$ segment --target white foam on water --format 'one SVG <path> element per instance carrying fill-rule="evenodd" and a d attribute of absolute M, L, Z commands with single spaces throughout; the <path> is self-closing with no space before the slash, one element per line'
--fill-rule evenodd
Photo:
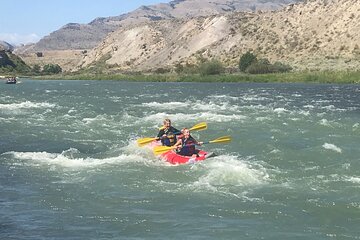
<path fill-rule="evenodd" d="M 255 167 L 238 158 L 237 156 L 225 155 L 221 155 L 207 160 L 203 165 L 206 169 L 206 173 L 197 180 L 193 185 L 194 187 L 199 188 L 207 188 L 213 190 L 223 186 L 234 186 L 238 187 L 251 186 L 261 185 L 267 183 L 269 179 L 269 176 L 264 168 Z"/>
<path fill-rule="evenodd" d="M 241 97 L 241 99 L 245 101 L 265 101 L 269 99 L 265 97 L 261 97 L 256 95 L 247 95 L 247 94 Z"/>
<path fill-rule="evenodd" d="M 276 108 L 272 110 L 274 111 L 273 112 L 277 113 L 278 114 L 282 114 L 287 112 L 289 111 L 284 108 Z"/>
<path fill-rule="evenodd" d="M 360 184 L 360 177 L 350 177 L 346 180 L 353 183 Z"/>
<path fill-rule="evenodd" d="M 340 153 L 342 153 L 342 149 L 333 144 L 327 143 L 325 143 L 321 146 L 324 148 L 328 150 L 330 150 Z"/>
<path fill-rule="evenodd" d="M 166 102 L 162 103 L 158 102 L 142 103 L 141 107 L 142 106 L 159 109 L 172 109 L 183 108 L 187 108 L 189 107 L 191 103 L 187 101 L 188 102 Z"/>
<path fill-rule="evenodd" d="M 163 112 L 160 113 L 152 114 L 145 117 L 139 120 L 137 120 L 137 124 L 139 124 L 143 122 L 143 121 L 152 122 L 159 122 L 159 119 L 169 118 L 174 122 L 194 121 L 195 118 L 199 121 L 223 122 L 228 122 L 245 120 L 247 117 L 243 115 L 233 114 L 228 115 L 222 114 L 210 113 L 208 112 L 202 113 L 186 114 L 182 113 L 170 114 Z"/>
<path fill-rule="evenodd" d="M 141 106 L 152 108 L 165 110 L 170 109 L 190 109 L 194 111 L 212 111 L 210 112 L 224 111 L 228 112 L 231 111 L 235 112 L 239 110 L 239 107 L 236 105 L 232 105 L 225 101 L 222 101 L 217 103 L 213 101 L 207 102 L 202 101 L 198 100 L 199 101 L 191 102 L 193 101 L 180 102 L 174 101 L 176 102 L 164 102 L 166 103 L 157 102 L 143 103 Z"/>
<path fill-rule="evenodd" d="M 68 114 L 77 113 L 78 111 L 76 109 L 72 108 L 69 110 L 68 109 Z"/>
<path fill-rule="evenodd" d="M 148 94 L 139 94 L 138 97 L 141 98 L 147 98 L 145 97 L 152 98 L 158 98 L 165 97 L 169 97 L 169 93 L 158 93 L 152 94 L 146 93 Z"/>
<path fill-rule="evenodd" d="M 310 111 L 305 110 L 301 109 L 290 110 L 283 107 L 277 107 L 262 105 L 252 105 L 248 106 L 242 106 L 242 108 L 247 109 L 253 111 L 256 115 L 260 114 L 260 116 L 256 117 L 256 120 L 259 121 L 270 120 L 274 118 L 275 117 L 281 117 L 288 116 L 291 120 L 296 121 L 298 121 L 304 118 L 304 116 L 307 117 L 312 115 Z M 247 112 L 249 111 L 244 111 Z"/>
<path fill-rule="evenodd" d="M 238 112 L 239 110 L 239 106 L 235 105 L 231 105 L 230 103 L 226 102 L 216 103 L 212 101 L 208 102 L 210 103 L 205 103 L 201 101 L 196 101 L 195 103 L 191 105 L 191 107 L 193 110 L 200 111 L 209 111 L 216 112 L 221 111 L 230 112 Z"/>
<path fill-rule="evenodd" d="M 302 107 L 310 109 L 314 109 L 316 107 L 313 105 L 305 105 Z"/>
<path fill-rule="evenodd" d="M 122 147 L 121 146 L 121 150 L 125 153 L 131 154 L 135 154 L 141 156 L 150 158 L 154 156 L 152 152 L 152 149 L 148 146 L 150 145 L 146 145 L 142 147 L 140 147 L 138 146 L 136 141 L 131 141 L 128 143 L 129 144 Z"/>
<path fill-rule="evenodd" d="M 281 150 L 277 149 L 273 149 L 273 150 L 269 152 L 272 154 L 282 153 L 281 152 Z"/>
<path fill-rule="evenodd" d="M 119 165 L 126 164 L 130 162 L 143 162 L 147 160 L 142 157 L 135 154 L 120 154 L 119 156 L 100 159 L 101 158 L 81 157 L 76 157 L 79 153 L 78 149 L 71 148 L 60 153 L 36 152 L 8 152 L 1 155 L 12 155 L 15 159 L 27 161 L 26 163 L 30 165 L 39 166 L 59 166 L 70 169 L 89 168 L 97 167 L 107 165 Z"/>
<path fill-rule="evenodd" d="M 129 126 L 133 126 L 133 124 L 137 122 L 138 124 L 140 123 L 143 127 L 143 123 L 139 117 L 134 116 L 130 115 L 126 112 L 125 112 L 120 116 L 120 120 L 116 123 L 124 127 Z M 156 123 L 159 124 L 160 121 L 160 125 L 163 119 L 157 119 Z"/>
<path fill-rule="evenodd" d="M 241 98 L 237 97 L 226 95 L 211 95 L 207 97 L 210 99 L 217 98 L 225 100 L 237 100 Z"/>
<path fill-rule="evenodd" d="M 59 91 L 57 90 L 50 90 L 46 89 L 45 92 L 46 93 L 56 93 Z"/>
<path fill-rule="evenodd" d="M 310 114 L 310 112 L 309 111 L 301 110 L 298 112 L 300 115 L 309 116 Z"/>
<path fill-rule="evenodd" d="M 244 105 L 240 107 L 243 109 L 250 110 L 258 112 L 269 112 L 269 107 L 265 105 Z"/>
<path fill-rule="evenodd" d="M 310 102 L 321 103 L 329 103 L 332 101 L 330 100 L 321 99 L 319 100 L 313 100 Z M 322 98 L 323 96 L 324 98 L 324 96 L 320 94 L 317 94 L 314 96 Z"/>
<path fill-rule="evenodd" d="M 327 119 L 321 119 L 320 121 L 320 125 L 327 126 L 328 127 L 332 127 L 330 123 Z"/>
<path fill-rule="evenodd" d="M 256 117 L 255 120 L 258 121 L 262 122 L 263 121 L 272 120 L 270 117 L 266 116 L 265 117 L 261 116 L 262 117 Z"/>
<path fill-rule="evenodd" d="M 324 106 L 320 108 L 323 109 L 334 112 L 342 112 L 347 111 L 346 109 L 338 108 L 337 108 L 333 105 L 326 105 L 328 106 Z"/>
<path fill-rule="evenodd" d="M 90 124 L 95 122 L 99 122 L 101 123 L 106 122 L 113 119 L 109 116 L 105 114 L 101 114 L 103 115 L 97 115 L 96 117 L 88 118 L 83 118 L 82 121 L 83 122 L 86 124 Z"/>
<path fill-rule="evenodd" d="M 5 118 L 0 117 L 0 122 L 8 123 L 12 123 L 17 119 L 13 117 Z"/>
<path fill-rule="evenodd" d="M 320 120 L 320 125 L 323 125 L 324 126 L 333 128 L 338 127 L 342 127 L 342 124 L 338 122 L 336 122 L 332 120 L 330 120 L 330 121 L 324 118 Z"/>
<path fill-rule="evenodd" d="M 123 101 L 122 97 L 116 96 L 112 96 L 109 98 L 113 101 L 111 102 L 118 103 Z"/>
<path fill-rule="evenodd" d="M 18 103 L 14 103 L 4 104 L 0 103 L 0 110 L 9 110 L 11 111 L 23 109 L 31 109 L 36 108 L 34 109 L 43 108 L 53 108 L 57 105 L 49 103 L 46 102 L 38 103 L 37 103 L 29 101 L 25 101 L 25 102 Z"/>

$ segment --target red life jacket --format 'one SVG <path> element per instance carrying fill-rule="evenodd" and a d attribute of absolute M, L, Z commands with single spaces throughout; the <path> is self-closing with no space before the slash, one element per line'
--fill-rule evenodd
<path fill-rule="evenodd" d="M 197 143 L 197 141 L 191 136 L 188 137 L 190 138 L 186 138 L 184 137 L 181 139 L 182 143 L 182 147 L 178 153 L 179 154 L 185 156 L 191 156 L 196 153 L 195 143 L 196 145 Z"/>

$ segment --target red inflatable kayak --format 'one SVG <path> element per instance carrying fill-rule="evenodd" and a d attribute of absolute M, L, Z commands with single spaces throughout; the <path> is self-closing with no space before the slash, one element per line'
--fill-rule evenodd
<path fill-rule="evenodd" d="M 193 163 L 198 161 L 202 161 L 210 157 L 215 156 L 215 154 L 213 153 L 206 152 L 200 149 L 198 154 L 199 156 L 192 160 L 190 156 L 184 156 L 177 154 L 174 150 L 170 150 L 170 151 L 164 153 L 158 156 L 166 161 L 172 164 L 180 164 Z M 160 142 L 155 141 L 150 144 L 151 149 L 157 146 L 161 146 Z"/>

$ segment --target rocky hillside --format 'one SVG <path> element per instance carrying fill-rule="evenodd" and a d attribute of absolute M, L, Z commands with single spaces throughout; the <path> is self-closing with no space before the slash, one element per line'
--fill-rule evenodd
<path fill-rule="evenodd" d="M 301 0 L 176 0 L 168 3 L 157 4 L 150 6 L 143 6 L 131 12 L 119 16 L 103 18 L 98 18 L 88 24 L 69 23 L 60 29 L 53 32 L 39 41 L 34 47 L 34 51 L 62 50 L 81 49 L 90 49 L 94 47 L 109 33 L 119 28 L 126 27 L 133 24 L 137 24 L 152 21 L 163 20 L 167 19 L 190 18 L 201 16 L 207 16 L 215 14 L 222 14 L 237 11 L 244 11 L 271 10 L 278 9 L 292 3 L 300 1 Z"/>
<path fill-rule="evenodd" d="M 79 66 L 85 68 L 103 61 L 111 68 L 118 70 L 130 69 L 135 70 L 155 69 L 161 67 L 166 67 L 170 68 L 179 63 L 196 63 L 198 58 L 217 58 L 229 66 L 236 66 L 241 55 L 248 50 L 252 51 L 260 57 L 267 58 L 272 61 L 281 61 L 289 64 L 298 69 L 350 69 L 359 67 L 360 53 L 360 1 L 352 0 L 310 0 L 303 3 L 293 4 L 275 12 L 247 13 L 232 13 L 187 19 L 166 20 L 136 24 L 121 28 L 108 35 L 105 40 L 85 56 Z"/>
<path fill-rule="evenodd" d="M 14 47 L 10 44 L 4 41 L 0 41 L 0 51 L 13 51 L 14 49 Z"/>
<path fill-rule="evenodd" d="M 10 51 L 5 50 L 1 50 L 1 44 L 0 46 L 0 75 L 12 74 L 17 73 L 25 73 L 29 71 L 30 71 L 30 67 L 26 65 L 24 61 L 16 55 L 14 54 Z"/>
<path fill-rule="evenodd" d="M 39 42 L 34 45 L 34 51 L 55 50 L 87 49 L 94 47 L 97 44 L 110 32 L 116 29 L 119 26 L 109 24 L 102 19 L 98 19 L 88 24 L 84 24 L 70 23 L 64 26 L 60 29 L 41 39 Z"/>

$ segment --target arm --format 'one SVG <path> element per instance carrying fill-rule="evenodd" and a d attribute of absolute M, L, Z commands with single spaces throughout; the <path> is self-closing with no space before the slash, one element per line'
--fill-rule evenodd
<path fill-rule="evenodd" d="M 180 138 L 174 145 L 174 147 L 180 147 L 182 142 L 182 141 Z"/>
<path fill-rule="evenodd" d="M 162 136 L 166 133 L 162 130 L 160 130 L 157 136 L 158 140 L 159 139 L 162 137 L 164 137 Z"/>
<path fill-rule="evenodd" d="M 179 130 L 175 128 L 173 128 L 172 131 L 174 134 L 175 135 L 179 135 L 183 133 Z"/>
<path fill-rule="evenodd" d="M 199 142 L 191 136 L 192 139 L 195 145 L 197 145 L 201 146 L 203 143 L 204 142 Z"/>

